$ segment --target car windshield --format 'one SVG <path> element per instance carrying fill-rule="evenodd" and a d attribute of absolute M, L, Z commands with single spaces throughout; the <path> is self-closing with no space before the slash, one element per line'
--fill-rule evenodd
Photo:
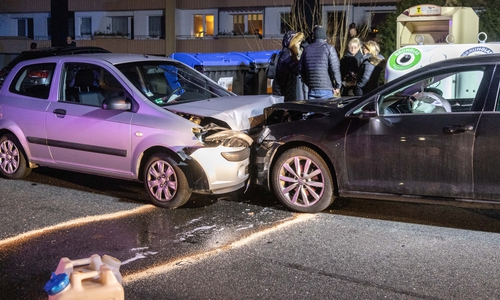
<path fill-rule="evenodd" d="M 234 96 L 230 92 L 202 75 L 198 71 L 177 62 L 159 61 L 155 62 L 147 61 L 148 62 L 130 63 L 117 65 L 117 67 L 141 93 L 151 101 L 161 106 L 184 102 L 200 100 L 228 96 Z"/>

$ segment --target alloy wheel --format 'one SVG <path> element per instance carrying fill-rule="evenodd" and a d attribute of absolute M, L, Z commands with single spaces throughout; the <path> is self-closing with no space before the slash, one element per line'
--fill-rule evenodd
<path fill-rule="evenodd" d="M 321 198 L 324 192 L 325 184 L 325 179 L 320 167 L 310 158 L 303 156 L 294 156 L 285 161 L 281 166 L 279 174 L 279 180 L 280 190 L 284 198 L 291 204 L 295 206 L 307 207 L 316 204 Z"/>
<path fill-rule="evenodd" d="M 19 167 L 20 159 L 19 150 L 13 141 L 6 139 L 0 145 L 0 167 L 4 173 L 8 174 L 12 174 L 16 172 Z"/>
<path fill-rule="evenodd" d="M 163 160 L 158 160 L 149 167 L 147 175 L 147 182 L 150 193 L 159 201 L 169 201 L 173 199 L 177 193 L 178 185 L 177 177 L 174 168 L 167 162 Z"/>

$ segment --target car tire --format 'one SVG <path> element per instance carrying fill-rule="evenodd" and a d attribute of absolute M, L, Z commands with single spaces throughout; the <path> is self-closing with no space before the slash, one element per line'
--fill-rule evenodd
<path fill-rule="evenodd" d="M 160 152 L 159 154 L 153 155 L 148 161 L 144 170 L 143 178 L 146 189 L 153 204 L 160 207 L 173 209 L 182 206 L 188 201 L 192 194 L 192 190 L 189 186 L 187 179 L 184 173 L 173 159 L 167 155 Z"/>
<path fill-rule="evenodd" d="M 0 174 L 4 177 L 10 179 L 19 179 L 27 177 L 31 172 L 32 169 L 28 167 L 27 160 L 23 150 L 17 138 L 13 135 L 8 133 L 4 135 L 0 138 Z"/>
<path fill-rule="evenodd" d="M 322 211 L 332 204 L 334 197 L 334 185 L 330 170 L 321 156 L 313 150 L 307 147 L 290 148 L 278 157 L 274 164 L 271 175 L 272 188 L 279 201 L 289 209 L 298 212 L 309 213 L 313 213 Z"/>

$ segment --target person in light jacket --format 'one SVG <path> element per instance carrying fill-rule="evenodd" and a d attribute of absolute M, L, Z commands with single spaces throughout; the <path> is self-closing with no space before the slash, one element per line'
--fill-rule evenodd
<path fill-rule="evenodd" d="M 357 38 L 352 38 L 349 42 L 346 52 L 340 61 L 340 68 L 342 79 L 342 83 L 344 84 L 347 82 L 352 82 L 356 80 L 359 70 L 359 68 L 363 60 L 363 54 L 361 50 L 361 41 Z M 349 87 L 344 86 L 342 90 L 342 96 L 350 95 L 350 92 L 354 93 L 353 86 Z"/>
<path fill-rule="evenodd" d="M 362 50 L 364 54 L 363 58 L 354 88 L 354 93 L 356 96 L 360 96 L 374 89 L 379 86 L 380 76 L 385 66 L 386 61 L 384 57 L 380 53 L 380 48 L 378 44 L 374 41 L 368 41 L 362 45 Z"/>

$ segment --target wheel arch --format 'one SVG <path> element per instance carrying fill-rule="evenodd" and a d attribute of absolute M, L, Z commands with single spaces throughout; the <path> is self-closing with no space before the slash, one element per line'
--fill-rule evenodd
<path fill-rule="evenodd" d="M 17 134 L 13 131 L 7 128 L 3 128 L 1 129 L 0 130 L 0 137 L 4 136 L 6 134 L 12 134 L 17 140 L 20 143 L 21 147 L 20 151 L 21 150 L 27 161 L 27 163 L 30 168 L 34 168 L 38 166 L 37 165 L 32 163 L 31 160 L 31 154 L 29 151 L 29 149 L 25 143 L 23 143 L 23 140 L 18 137 L 18 134 Z"/>
<path fill-rule="evenodd" d="M 338 197 L 338 186 L 336 170 L 333 163 L 324 150 L 320 147 L 313 143 L 307 141 L 293 140 L 294 141 L 289 141 L 279 146 L 273 153 L 269 167 L 267 182 L 270 190 L 272 190 L 272 180 L 269 180 L 276 161 L 278 157 L 286 151 L 290 149 L 301 147 L 307 147 L 314 151 L 324 160 L 328 167 L 330 171 L 332 178 L 334 186 L 334 195 Z"/>
<path fill-rule="evenodd" d="M 184 173 L 188 182 L 190 188 L 197 190 L 203 190 L 203 183 L 206 183 L 207 180 L 199 180 L 199 178 L 206 178 L 205 174 L 199 165 L 192 159 L 191 160 L 187 154 L 185 159 L 178 153 L 166 147 L 160 146 L 155 146 L 145 150 L 142 154 L 138 161 L 137 170 L 137 176 L 139 181 L 143 182 L 142 176 L 146 167 L 146 164 L 150 157 L 151 157 L 157 153 L 164 153 L 170 156 L 178 165 Z"/>

